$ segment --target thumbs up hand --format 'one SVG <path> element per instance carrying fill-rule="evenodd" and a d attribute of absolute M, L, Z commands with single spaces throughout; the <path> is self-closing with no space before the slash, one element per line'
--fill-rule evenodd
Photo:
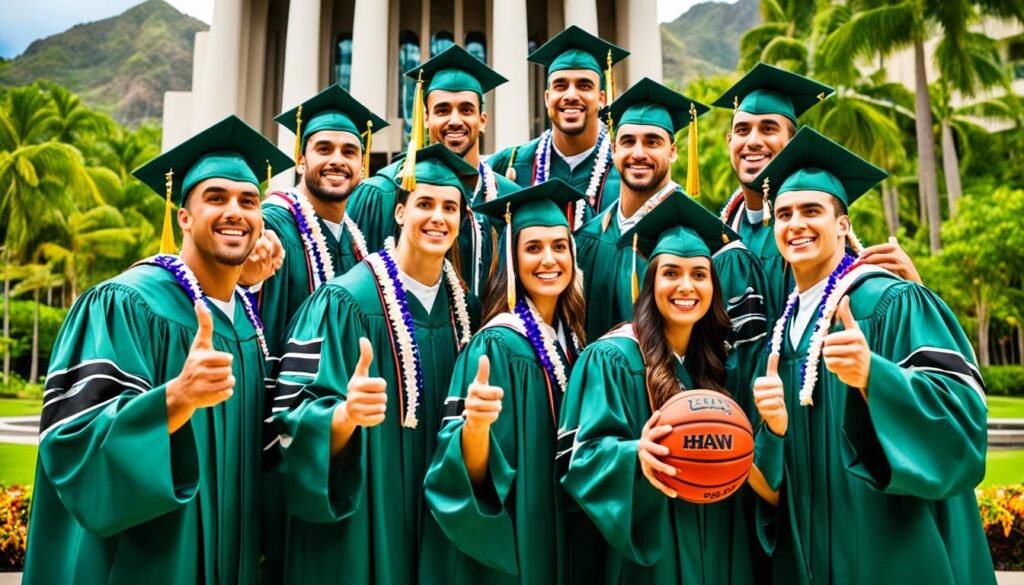
<path fill-rule="evenodd" d="M 231 367 L 233 358 L 231 354 L 215 350 L 213 344 L 213 317 L 203 301 L 197 301 L 194 306 L 198 325 L 197 332 L 180 374 L 166 383 L 166 393 L 169 417 L 169 426 L 172 432 L 176 430 L 190 418 L 195 409 L 213 406 L 226 400 L 232 396 L 235 382 Z"/>
<path fill-rule="evenodd" d="M 347 386 L 347 396 L 341 411 L 341 425 L 351 424 L 356 426 L 371 427 L 379 424 L 385 420 L 387 399 L 386 388 L 386 382 L 382 377 L 369 377 L 369 368 L 373 359 L 373 351 L 371 343 L 365 337 L 359 339 L 360 347 L 360 356 Z"/>
<path fill-rule="evenodd" d="M 788 428 L 788 414 L 785 403 L 783 382 L 778 375 L 778 366 L 779 356 L 773 353 L 769 358 L 767 366 L 766 375 L 758 378 L 754 381 L 753 390 L 755 404 L 761 417 L 772 432 L 780 436 L 784 436 Z"/>
<path fill-rule="evenodd" d="M 850 307 L 849 297 L 843 297 L 835 315 L 843 322 L 844 330 L 832 333 L 825 337 L 822 351 L 827 369 L 833 373 L 844 383 L 853 388 L 864 390 L 867 386 L 870 368 L 871 352 L 864 335 L 853 316 Z"/>
<path fill-rule="evenodd" d="M 487 355 L 481 355 L 478 362 L 477 374 L 473 382 L 469 385 L 464 409 L 465 427 L 468 432 L 486 431 L 498 418 L 502 407 L 503 389 L 499 387 L 488 385 L 490 366 Z"/>

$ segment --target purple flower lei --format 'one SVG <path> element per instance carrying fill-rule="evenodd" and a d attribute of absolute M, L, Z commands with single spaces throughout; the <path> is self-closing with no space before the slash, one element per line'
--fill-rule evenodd
<path fill-rule="evenodd" d="M 546 181 L 548 177 L 548 169 L 549 163 L 548 159 L 551 150 L 550 146 L 553 139 L 553 133 L 550 128 L 544 132 L 538 145 L 538 154 L 536 175 L 536 179 L 533 184 L 535 185 Z"/>
<path fill-rule="evenodd" d="M 849 255 L 845 255 L 835 270 L 830 274 L 819 305 L 817 313 L 817 317 L 812 324 L 818 322 L 824 315 L 826 308 L 826 302 L 830 297 L 837 283 L 850 269 L 857 259 Z M 801 365 L 800 375 L 801 387 L 803 386 L 806 375 L 807 361 L 805 360 Z M 791 315 L 795 302 L 794 302 L 787 309 Z"/>
<path fill-rule="evenodd" d="M 153 265 L 163 268 L 171 273 L 179 285 L 186 293 L 193 303 L 204 300 L 206 296 L 191 271 L 178 256 L 166 254 L 160 254 L 139 263 Z M 255 297 L 247 290 L 242 287 L 236 287 L 236 291 L 239 295 L 247 317 L 256 331 L 258 340 L 265 357 L 270 354 L 265 338 L 263 324 L 255 310 Z"/>
<path fill-rule="evenodd" d="M 515 312 L 522 321 L 526 330 L 528 340 L 538 357 L 550 380 L 559 387 L 560 385 L 555 374 L 555 369 L 547 354 L 540 329 L 531 312 L 524 298 L 519 298 L 515 307 Z"/>
<path fill-rule="evenodd" d="M 311 227 L 308 224 L 302 211 L 300 202 L 294 194 L 289 193 L 287 199 L 289 203 L 292 214 L 296 220 L 298 229 L 303 240 L 308 244 L 313 255 L 317 255 L 317 249 L 314 241 Z M 319 277 L 320 282 L 324 283 L 328 281 L 323 259 L 317 258 L 315 264 L 315 268 Z"/>
<path fill-rule="evenodd" d="M 417 388 L 423 388 L 423 377 L 421 359 L 415 336 L 415 326 L 411 314 L 408 309 L 408 302 L 406 296 L 406 292 L 399 276 L 397 266 L 394 260 L 384 247 L 378 253 L 387 271 L 389 277 L 394 284 L 397 300 L 403 321 L 408 329 L 412 344 L 413 360 L 415 367 Z M 396 348 L 401 352 L 400 344 L 396 344 Z"/>

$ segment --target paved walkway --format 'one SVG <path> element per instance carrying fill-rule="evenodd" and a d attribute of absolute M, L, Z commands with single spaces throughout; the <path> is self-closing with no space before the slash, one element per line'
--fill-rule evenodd
<path fill-rule="evenodd" d="M 9 443 L 31 445 L 37 445 L 38 441 L 39 415 L 28 415 L 30 416 L 6 417 L 0 418 L 0 443 Z M 0 585 L 4 585 L 1 580 Z"/>

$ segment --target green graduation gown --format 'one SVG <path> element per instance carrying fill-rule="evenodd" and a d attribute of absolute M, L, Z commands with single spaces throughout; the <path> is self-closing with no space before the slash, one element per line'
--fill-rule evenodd
<path fill-rule="evenodd" d="M 778 249 L 774 234 L 774 220 L 770 216 L 767 227 L 762 221 L 751 225 L 746 216 L 746 206 L 742 193 L 738 190 L 727 202 L 722 211 L 722 220 L 740 235 L 741 239 L 753 257 L 760 261 L 768 286 L 765 292 L 765 299 L 767 314 L 771 320 L 777 318 L 794 283 L 791 270 Z"/>
<path fill-rule="evenodd" d="M 459 356 L 452 379 L 437 450 L 425 482 L 427 502 L 437 523 L 424 537 L 421 575 L 433 582 L 476 584 L 558 584 L 558 541 L 556 535 L 558 512 L 555 499 L 556 481 L 554 463 L 557 416 L 562 394 L 556 382 L 551 382 L 520 325 L 504 313 L 479 332 Z M 462 415 L 467 388 L 475 378 L 480 355 L 488 355 L 491 364 L 489 384 L 505 389 L 501 414 L 490 430 L 491 441 L 488 474 L 484 484 L 475 488 L 467 473 L 461 447 Z M 567 376 L 575 356 L 572 348 L 567 356 L 559 351 Z"/>
<path fill-rule="evenodd" d="M 372 178 L 362 181 L 352 195 L 347 212 L 364 233 L 370 252 L 382 249 L 385 238 L 397 234 L 394 213 L 397 200 L 397 187 L 394 181 L 400 170 L 403 158 L 383 168 Z M 491 267 L 494 260 L 496 235 L 494 222 L 486 215 L 471 212 L 466 214 L 460 226 L 458 241 L 461 267 L 460 274 L 474 295 L 481 298 L 486 292 L 486 284 L 491 272 Z M 498 196 L 506 195 L 519 189 L 517 185 L 498 173 L 494 173 Z M 476 190 L 467 204 L 471 207 L 480 195 L 481 179 Z"/>
<path fill-rule="evenodd" d="M 405 401 L 396 378 L 400 365 L 394 355 L 384 306 L 372 269 L 364 262 L 319 288 L 295 315 L 274 389 L 284 489 L 290 520 L 284 580 L 288 583 L 403 585 L 417 583 L 419 547 L 426 518 L 423 495 L 423 479 L 435 449 L 443 406 L 458 349 L 450 311 L 450 291 L 443 282 L 429 313 L 412 294 L 406 294 L 421 358 L 423 378 L 418 401 L 416 429 L 401 426 Z M 345 397 L 347 381 L 359 358 L 359 337 L 367 337 L 375 349 L 369 375 L 387 380 L 388 414 L 384 422 L 372 428 L 358 428 L 343 451 L 331 459 L 329 449 L 333 410 Z M 472 324 L 478 322 L 479 306 L 474 297 L 466 295 Z"/>
<path fill-rule="evenodd" d="M 259 553 L 260 439 L 263 387 L 264 356 L 241 302 L 236 302 L 234 324 L 212 304 L 214 349 L 233 354 L 234 396 L 217 406 L 198 409 L 187 423 L 172 435 L 168 435 L 165 384 L 179 374 L 198 330 L 192 302 L 167 269 L 140 265 L 86 292 L 73 306 L 58 336 L 47 379 L 24 580 L 27 584 L 74 583 L 252 583 L 257 581 Z"/>
<path fill-rule="evenodd" d="M 561 479 L 563 487 L 596 526 L 608 544 L 604 549 L 596 549 L 585 533 L 569 543 L 570 583 L 634 583 L 715 584 L 752 583 L 753 579 L 747 517 L 739 499 L 735 496 L 717 503 L 701 505 L 667 498 L 643 477 L 636 449 L 644 426 L 652 413 L 644 376 L 644 364 L 637 342 L 629 335 L 620 335 L 619 330 L 587 347 L 573 371 L 565 397 L 560 420 L 560 458 L 568 458 L 567 471 Z M 682 363 L 677 368 L 677 377 L 683 388 L 692 388 L 691 377 Z"/>
<path fill-rule="evenodd" d="M 541 139 L 537 138 L 519 146 L 506 148 L 491 155 L 487 161 L 495 172 L 506 177 L 510 161 L 514 149 L 515 153 L 512 165 L 515 170 L 515 182 L 521 187 L 533 186 L 534 177 L 534 164 L 538 147 Z M 587 193 L 599 149 L 595 148 L 590 154 L 573 169 L 552 149 L 552 158 L 549 178 L 560 178 L 582 193 Z M 609 163 L 601 184 L 594 196 L 596 201 L 590 206 L 584 219 L 589 220 L 611 207 L 618 200 L 620 176 L 614 165 Z"/>
<path fill-rule="evenodd" d="M 758 531 L 766 550 L 772 554 L 776 583 L 882 584 L 995 584 L 993 567 L 973 491 L 984 475 L 987 435 L 984 387 L 968 341 L 949 308 L 929 290 L 880 270 L 862 270 L 852 279 L 851 310 L 872 351 L 866 403 L 858 390 L 847 387 L 820 362 L 812 406 L 799 406 L 802 364 L 806 361 L 813 326 L 808 326 L 797 348 L 790 343 L 787 323 L 779 365 L 789 417 L 787 436 L 782 439 L 762 428 L 759 432 L 756 460 L 771 485 L 781 488 L 779 508 L 758 502 Z"/>

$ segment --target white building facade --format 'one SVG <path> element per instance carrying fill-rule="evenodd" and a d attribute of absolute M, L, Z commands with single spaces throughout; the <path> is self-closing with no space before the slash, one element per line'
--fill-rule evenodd
<path fill-rule="evenodd" d="M 174 91 L 164 94 L 163 151 L 229 114 L 236 114 L 291 154 L 295 137 L 272 119 L 336 81 L 392 125 L 373 137 L 374 167 L 378 168 L 402 148 L 415 83 L 402 75 L 454 43 L 464 47 L 510 80 L 487 96 L 488 125 L 482 150 L 488 152 L 526 141 L 542 132 L 547 120 L 542 97 L 545 83 L 543 68 L 527 61 L 527 54 L 572 23 L 632 52 L 630 57 L 615 67 L 616 84 L 620 91 L 644 77 L 662 80 L 661 39 L 654 0 L 216 0 L 210 30 L 196 34 L 191 92 Z"/>

